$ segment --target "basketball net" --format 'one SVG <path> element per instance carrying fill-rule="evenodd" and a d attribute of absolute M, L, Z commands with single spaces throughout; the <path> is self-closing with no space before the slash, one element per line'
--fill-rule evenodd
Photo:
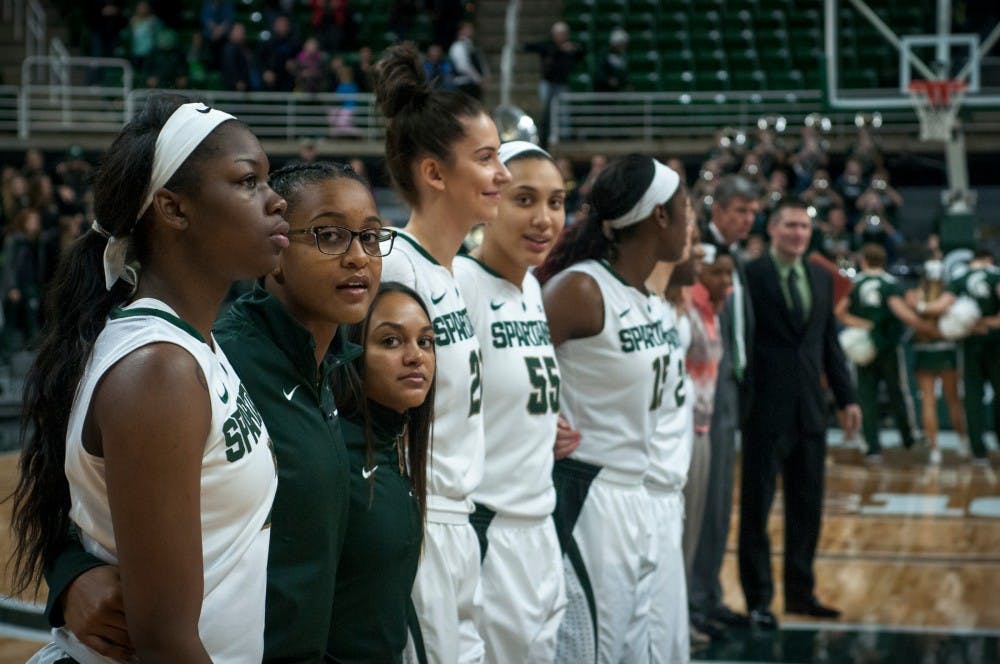
<path fill-rule="evenodd" d="M 968 87 L 966 82 L 958 80 L 912 80 L 909 85 L 909 93 L 920 122 L 920 140 L 950 142 L 961 102 Z"/>

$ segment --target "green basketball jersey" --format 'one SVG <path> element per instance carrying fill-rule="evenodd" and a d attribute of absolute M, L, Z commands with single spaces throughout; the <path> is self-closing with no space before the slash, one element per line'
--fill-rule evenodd
<path fill-rule="evenodd" d="M 948 290 L 958 296 L 965 295 L 974 299 L 978 305 L 983 316 L 992 316 L 1000 312 L 1000 293 L 997 288 L 1000 284 L 1000 268 L 990 265 L 970 269 L 954 279 L 948 285 Z"/>
<path fill-rule="evenodd" d="M 905 330 L 904 324 L 893 314 L 888 305 L 889 298 L 895 296 L 903 297 L 903 290 L 894 276 L 884 273 L 872 274 L 861 273 L 855 280 L 850 296 L 849 313 L 873 322 L 872 339 L 878 351 L 898 344 Z"/>

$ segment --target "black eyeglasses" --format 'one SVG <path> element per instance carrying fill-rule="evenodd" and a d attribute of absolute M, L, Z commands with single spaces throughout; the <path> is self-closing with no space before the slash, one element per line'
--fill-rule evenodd
<path fill-rule="evenodd" d="M 397 232 L 391 229 L 366 229 L 359 231 L 354 231 L 348 228 L 337 226 L 318 226 L 309 228 L 289 231 L 286 235 L 310 234 L 314 236 L 317 249 L 322 253 L 329 255 L 341 255 L 347 253 L 355 237 L 358 237 L 363 251 L 370 256 L 377 257 L 382 257 L 390 254 Z"/>

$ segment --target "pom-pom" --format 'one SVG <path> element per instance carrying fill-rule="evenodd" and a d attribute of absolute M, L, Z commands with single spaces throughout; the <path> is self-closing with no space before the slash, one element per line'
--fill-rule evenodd
<path fill-rule="evenodd" d="M 875 359 L 877 352 L 869 331 L 858 327 L 848 327 L 839 333 L 839 341 L 846 355 L 858 366 L 865 366 L 869 364 Z"/>
<path fill-rule="evenodd" d="M 946 339 L 961 339 L 968 336 L 974 326 L 982 316 L 982 312 L 974 299 L 964 295 L 959 297 L 938 321 L 939 330 Z"/>

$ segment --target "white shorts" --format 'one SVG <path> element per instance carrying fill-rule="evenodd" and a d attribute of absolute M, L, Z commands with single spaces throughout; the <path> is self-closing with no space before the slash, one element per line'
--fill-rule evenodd
<path fill-rule="evenodd" d="M 511 518 L 498 515 L 491 521 L 486 533 L 487 545 L 481 573 L 483 608 L 480 632 L 485 642 L 486 662 L 493 664 L 505 664 L 513 662 L 529 662 L 533 664 L 546 664 L 555 661 L 556 638 L 566 605 L 562 559 L 554 524 L 552 518 L 534 519 Z"/>
<path fill-rule="evenodd" d="M 647 486 L 657 538 L 657 564 L 652 583 L 649 629 L 652 662 L 687 663 L 690 659 L 690 642 L 685 569 L 683 552 L 684 500 L 681 490 L 669 491 Z"/>
<path fill-rule="evenodd" d="M 484 657 L 484 645 L 477 628 L 481 610 L 480 569 L 480 548 L 475 532 L 466 515 L 453 514 L 433 515 L 429 509 L 425 532 L 423 550 L 412 593 L 412 597 L 428 662 L 435 664 L 470 663 L 482 662 Z M 411 651 L 406 661 L 416 661 Z"/>
<path fill-rule="evenodd" d="M 597 628 L 596 659 L 597 663 L 620 664 L 645 663 L 650 661 L 648 626 L 652 577 L 655 568 L 656 544 L 649 497 L 641 482 L 621 482 L 604 468 L 591 483 L 571 536 L 579 549 L 595 603 Z M 573 620 L 564 620 L 559 632 L 557 662 L 581 662 L 581 652 L 586 656 L 587 644 L 579 641 L 585 634 Z M 579 616 L 579 603 L 585 600 L 580 580 L 571 565 L 567 565 L 567 615 Z"/>

